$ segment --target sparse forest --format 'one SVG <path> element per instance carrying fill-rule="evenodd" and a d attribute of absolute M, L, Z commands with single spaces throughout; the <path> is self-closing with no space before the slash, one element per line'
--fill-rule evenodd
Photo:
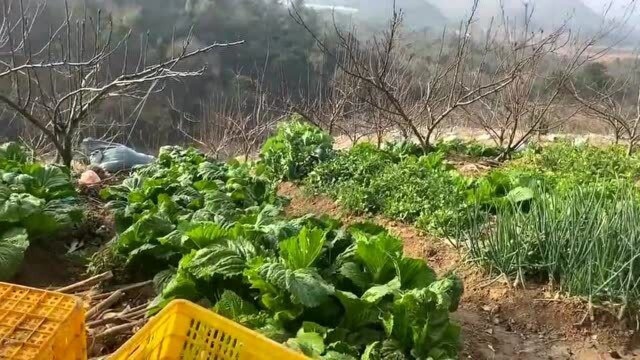
<path fill-rule="evenodd" d="M 149 358 L 152 351 L 131 342 L 177 300 L 188 300 L 251 330 L 254 337 L 312 359 L 456 359 L 637 358 L 640 299 L 640 191 L 640 53 L 631 49 L 640 44 L 634 23 L 637 2 L 613 3 L 599 11 L 578 0 L 562 1 L 556 15 L 550 2 L 474 1 L 443 4 L 414 0 L 365 3 L 361 1 L 197 0 L 0 0 L 0 280 L 73 294 L 84 303 L 88 357 Z M 190 333 L 180 337 L 204 346 L 207 356 L 223 351 Z M 0 338 L 0 358 L 6 344 L 24 346 L 26 339 Z M 188 353 L 186 342 L 177 358 Z"/>
<path fill-rule="evenodd" d="M 551 132 L 588 132 L 590 124 L 599 133 L 629 142 L 631 152 L 636 138 L 633 123 L 637 60 L 630 51 L 610 61 L 616 41 L 626 41 L 630 35 L 622 24 L 630 15 L 606 18 L 599 29 L 580 34 L 571 31 L 570 21 L 545 29 L 535 27 L 533 9 L 525 18 L 495 18 L 492 27 L 478 25 L 478 5 L 470 6 L 468 18 L 441 33 L 437 28 L 418 30 L 406 24 L 408 15 L 401 7 L 373 8 L 378 12 L 388 12 L 386 21 L 375 30 L 365 25 L 362 32 L 340 14 L 310 9 L 300 2 L 287 7 L 276 1 L 194 1 L 166 0 L 161 4 L 142 1 L 73 1 L 43 5 L 34 1 L 4 3 L 2 79 L 6 94 L 2 119 L 7 124 L 0 136 L 23 139 L 43 153 L 57 153 L 69 163 L 71 148 L 86 136 L 108 139 L 154 152 L 163 144 L 193 144 L 222 157 L 250 154 L 279 120 L 295 112 L 333 134 L 354 140 L 375 135 L 381 145 L 383 134 L 395 131 L 427 148 L 448 128 L 460 126 L 481 129 L 504 151 L 503 158 L 537 134 Z M 88 90 L 79 77 L 90 73 L 92 85 L 100 88 L 122 77 L 130 77 L 155 65 L 171 65 L 171 73 L 145 73 L 125 90 L 100 95 L 89 111 L 65 111 L 75 100 L 74 90 Z M 76 124 L 66 129 L 70 139 L 61 139 L 50 119 L 72 115 L 84 118 L 60 120 Z M 25 111 L 42 120 L 26 122 Z M 612 109 L 616 116 L 602 114 L 604 108 Z M 52 134 L 42 130 L 49 125 Z"/>

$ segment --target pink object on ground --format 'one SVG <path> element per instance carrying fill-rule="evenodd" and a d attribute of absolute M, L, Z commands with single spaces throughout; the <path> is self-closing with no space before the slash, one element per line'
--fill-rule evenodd
<path fill-rule="evenodd" d="M 99 184 L 101 181 L 100 177 L 95 172 L 91 170 L 86 170 L 88 171 L 83 172 L 79 180 L 79 184 L 82 185 L 88 186 L 92 185 Z"/>

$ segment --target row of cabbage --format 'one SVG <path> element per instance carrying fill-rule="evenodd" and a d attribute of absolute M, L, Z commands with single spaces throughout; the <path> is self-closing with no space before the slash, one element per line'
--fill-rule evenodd
<path fill-rule="evenodd" d="M 173 299 L 187 299 L 209 307 L 223 315 L 256 330 L 313 358 L 335 359 L 456 359 L 459 345 L 459 327 L 450 320 L 450 313 L 456 310 L 462 293 L 462 283 L 453 275 L 438 278 L 423 260 L 404 257 L 402 242 L 379 226 L 367 223 L 345 226 L 335 219 L 311 216 L 292 219 L 282 216 L 282 209 L 287 200 L 277 196 L 278 172 L 289 171 L 277 166 L 268 153 L 275 146 L 273 140 L 265 146 L 264 160 L 256 163 L 218 162 L 207 158 L 196 150 L 171 147 L 163 148 L 156 162 L 135 172 L 120 185 L 105 189 L 102 193 L 115 213 L 118 233 L 110 246 L 128 272 L 154 279 L 158 295 L 149 311 L 153 314 Z M 315 153 L 298 162 L 298 169 L 308 171 L 323 154 Z"/>

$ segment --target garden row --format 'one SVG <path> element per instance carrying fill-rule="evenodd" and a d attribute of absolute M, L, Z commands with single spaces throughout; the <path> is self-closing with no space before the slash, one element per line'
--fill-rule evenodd
<path fill-rule="evenodd" d="M 464 177 L 446 162 L 451 151 L 471 155 L 464 143 L 442 143 L 426 155 L 416 145 L 405 143 L 387 144 L 380 149 L 365 142 L 322 159 L 299 147 L 291 147 L 292 156 L 282 156 L 284 168 L 298 168 L 302 157 L 316 166 L 304 165 L 309 171 L 282 172 L 287 180 L 300 181 L 310 193 L 328 195 L 350 212 L 378 214 L 410 223 L 427 232 L 445 237 L 468 250 L 471 258 L 491 270 L 507 276 L 517 283 L 546 279 L 560 291 L 587 298 L 592 302 L 609 301 L 621 305 L 623 310 L 637 307 L 640 297 L 640 234 L 637 226 L 640 222 L 640 200 L 635 183 L 640 177 L 640 159 L 636 156 L 628 156 L 622 147 L 575 146 L 566 142 L 558 142 L 541 147 L 530 147 L 502 166 L 478 177 Z M 300 133 L 291 138 L 311 137 L 324 140 L 317 144 L 318 148 L 331 148 L 330 138 Z M 309 127 L 300 131 L 315 133 L 320 131 Z M 485 154 L 491 154 L 491 149 L 486 147 Z"/>
<path fill-rule="evenodd" d="M 547 279 L 560 290 L 595 301 L 613 301 L 628 310 L 637 306 L 639 298 L 640 201 L 635 183 L 640 174 L 640 160 L 617 148 L 577 147 L 563 142 L 525 150 L 516 159 L 475 178 L 460 175 L 445 159 L 452 154 L 475 158 L 494 155 L 497 150 L 476 143 L 446 142 L 427 152 L 410 143 L 391 143 L 380 148 L 364 143 L 342 151 L 333 150 L 332 137 L 311 126 L 294 121 L 281 124 L 276 134 L 264 144 L 259 161 L 246 163 L 213 161 L 194 149 L 163 147 L 155 163 L 137 170 L 121 184 L 104 189 L 101 194 L 115 215 L 117 236 L 108 245 L 110 267 L 153 280 L 158 294 L 149 311 L 153 314 L 175 298 L 193 300 L 316 359 L 456 359 L 459 346 L 459 329 L 448 317 L 457 308 L 464 286 L 454 274 L 438 278 L 423 260 L 405 258 L 401 241 L 379 226 L 368 223 L 345 226 L 335 219 L 311 216 L 293 219 L 282 216 L 287 200 L 276 195 L 280 181 L 297 181 L 312 193 L 329 195 L 350 212 L 378 214 L 411 223 L 428 232 L 438 234 L 467 249 L 473 260 L 520 283 Z M 0 280 L 10 279 L 18 270 L 29 243 L 51 239 L 64 233 L 80 221 L 82 214 L 68 169 L 56 166 L 39 164 L 14 143 L 0 146 Z M 101 253 L 90 267 L 104 266 Z"/>
<path fill-rule="evenodd" d="M 366 223 L 344 227 L 338 220 L 308 216 L 290 220 L 281 215 L 285 200 L 276 196 L 277 178 L 271 175 L 282 170 L 269 160 L 252 163 L 222 163 L 210 160 L 195 150 L 167 147 L 162 149 L 156 162 L 138 170 L 120 185 L 105 189 L 102 193 L 115 213 L 118 234 L 110 245 L 113 256 L 112 266 L 153 279 L 158 293 L 149 310 L 152 314 L 174 299 L 187 299 L 201 304 L 314 358 L 333 359 L 456 359 L 459 346 L 459 327 L 449 320 L 449 314 L 457 308 L 462 292 L 462 283 L 453 275 L 438 279 L 424 261 L 403 257 L 403 244 L 383 228 Z M 310 157 L 323 157 L 318 153 L 309 149 L 305 150 Z M 277 155 L 265 150 L 266 160 Z M 297 124 L 281 127 L 281 133 Z M 302 160 L 297 166 L 307 166 Z"/>

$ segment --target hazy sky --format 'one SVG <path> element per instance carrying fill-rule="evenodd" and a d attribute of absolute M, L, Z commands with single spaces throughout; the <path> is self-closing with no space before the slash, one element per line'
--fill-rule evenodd
<path fill-rule="evenodd" d="M 591 7 L 598 12 L 600 12 L 607 6 L 612 2 L 612 10 L 620 11 L 626 7 L 630 3 L 629 0 L 612 0 L 614 1 L 608 0 L 582 0 L 585 4 Z"/>

